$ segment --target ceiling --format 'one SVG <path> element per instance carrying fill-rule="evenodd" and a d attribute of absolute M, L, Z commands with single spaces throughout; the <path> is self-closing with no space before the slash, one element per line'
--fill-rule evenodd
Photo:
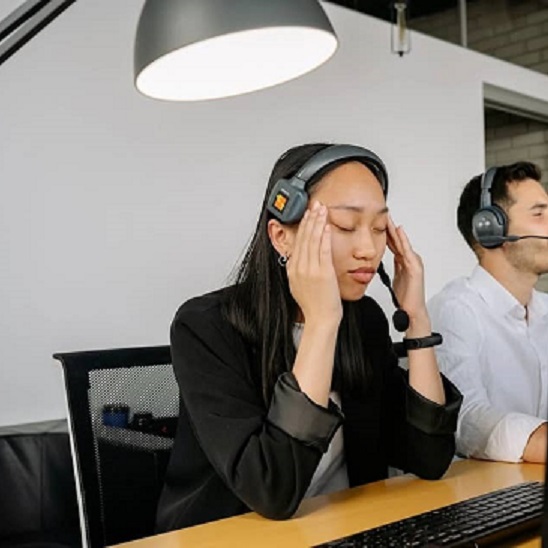
<path fill-rule="evenodd" d="M 340 5 L 373 16 L 390 21 L 391 19 L 391 7 L 394 1 L 388 0 L 328 0 L 332 3 Z M 442 11 L 451 8 L 456 8 L 459 4 L 458 0 L 408 0 L 409 14 L 409 18 L 418 17 Z"/>
<path fill-rule="evenodd" d="M 327 0 L 332 3 L 347 7 L 382 19 L 390 20 L 390 6 L 393 2 L 389 0 Z M 409 9 L 411 18 L 444 10 L 458 5 L 458 0 L 409 0 Z M 23 4 L 26 0 L 0 0 L 0 21 L 9 15 L 15 9 Z"/>

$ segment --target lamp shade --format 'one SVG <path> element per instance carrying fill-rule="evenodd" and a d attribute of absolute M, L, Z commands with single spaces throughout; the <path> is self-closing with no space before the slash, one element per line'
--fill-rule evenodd
<path fill-rule="evenodd" d="M 140 92 L 156 99 L 193 101 L 232 96 L 272 86 L 297 77 L 313 69 L 328 59 L 337 48 L 337 40 L 333 29 L 318 0 L 146 0 L 138 23 L 134 52 L 135 85 Z"/>

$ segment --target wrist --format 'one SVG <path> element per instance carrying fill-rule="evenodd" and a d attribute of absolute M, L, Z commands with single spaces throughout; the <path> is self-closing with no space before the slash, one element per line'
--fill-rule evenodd
<path fill-rule="evenodd" d="M 304 328 L 305 330 L 326 335 L 333 332 L 338 333 L 339 326 L 340 324 L 340 320 L 336 318 L 324 318 L 306 319 L 305 317 Z"/>
<path fill-rule="evenodd" d="M 416 338 L 407 338 L 407 337 L 403 339 L 403 345 L 407 351 L 433 347 L 441 344 L 444 341 L 440 333 L 433 332 L 427 336 L 420 337 Z"/>
<path fill-rule="evenodd" d="M 429 336 L 432 332 L 432 328 L 430 319 L 426 310 L 418 315 L 410 316 L 409 326 L 405 333 L 406 338 L 417 338 Z"/>

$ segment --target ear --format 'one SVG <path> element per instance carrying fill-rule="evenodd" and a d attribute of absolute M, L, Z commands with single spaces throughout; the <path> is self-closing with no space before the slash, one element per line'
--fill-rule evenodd
<path fill-rule="evenodd" d="M 268 221 L 267 229 L 269 238 L 274 248 L 278 254 L 285 256 L 290 256 L 293 249 L 296 232 L 296 227 L 293 225 L 285 225 L 274 219 Z"/>

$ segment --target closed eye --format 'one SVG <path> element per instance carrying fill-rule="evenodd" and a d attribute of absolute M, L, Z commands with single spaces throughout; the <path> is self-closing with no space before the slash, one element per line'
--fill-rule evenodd
<path fill-rule="evenodd" d="M 350 233 L 355 231 L 355 227 L 346 227 L 339 225 L 334 225 L 336 228 L 342 232 L 346 232 Z"/>
<path fill-rule="evenodd" d="M 386 227 L 382 227 L 374 228 L 373 230 L 378 233 L 385 233 L 387 231 L 387 227 L 385 226 Z"/>

